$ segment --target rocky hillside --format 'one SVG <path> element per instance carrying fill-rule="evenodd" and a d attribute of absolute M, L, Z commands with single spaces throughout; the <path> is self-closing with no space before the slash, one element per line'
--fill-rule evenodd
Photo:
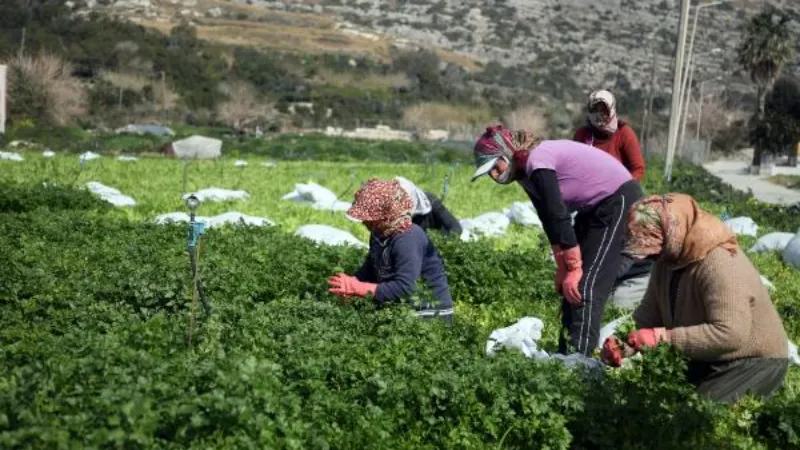
<path fill-rule="evenodd" d="M 501 66 L 506 69 L 524 65 L 543 78 L 568 77 L 584 90 L 603 86 L 622 90 L 647 88 L 652 65 L 655 60 L 657 90 L 668 93 L 671 83 L 671 66 L 680 5 L 678 0 L 611 0 L 604 2 L 581 0 L 311 0 L 285 1 L 257 0 L 90 0 L 90 6 L 121 14 L 150 25 L 171 23 L 182 17 L 196 20 L 223 19 L 251 20 L 264 24 L 270 24 L 270 15 L 282 12 L 305 13 L 295 16 L 295 26 L 310 28 L 305 15 L 334 20 L 324 26 L 332 34 L 315 40 L 320 50 L 369 51 L 381 54 L 381 42 L 396 45 L 416 45 L 439 48 L 443 54 L 469 68 L 477 61 L 485 67 Z M 697 80 L 723 75 L 730 90 L 749 90 L 749 82 L 737 73 L 735 50 L 739 37 L 739 26 L 763 1 L 737 0 L 702 10 L 696 36 Z M 257 31 L 244 27 L 231 33 L 238 43 L 259 39 Z M 800 2 L 790 1 L 781 6 L 800 16 Z M 261 45 L 284 47 L 295 42 L 276 39 Z M 283 18 L 283 28 L 294 26 Z"/>

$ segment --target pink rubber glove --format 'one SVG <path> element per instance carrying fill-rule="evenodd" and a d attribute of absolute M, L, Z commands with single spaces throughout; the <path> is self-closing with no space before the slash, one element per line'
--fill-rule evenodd
<path fill-rule="evenodd" d="M 555 278 L 554 282 L 555 290 L 558 294 L 562 294 L 562 284 L 567 272 L 566 265 L 563 259 L 563 255 L 561 249 L 559 245 L 552 245 L 551 247 L 553 254 L 557 267 Z"/>
<path fill-rule="evenodd" d="M 562 250 L 562 257 L 566 267 L 567 272 L 562 283 L 562 291 L 565 299 L 572 305 L 580 305 L 582 302 L 582 297 L 579 291 L 579 284 L 583 275 L 581 253 L 579 245 L 566 250 Z"/>
<path fill-rule="evenodd" d="M 377 284 L 364 282 L 359 281 L 357 278 L 341 273 L 331 276 L 328 281 L 330 288 L 327 292 L 340 296 L 354 296 L 365 297 L 370 293 L 373 297 L 377 290 Z"/>
<path fill-rule="evenodd" d="M 635 348 L 638 352 L 645 346 L 655 347 L 660 342 L 669 340 L 667 330 L 661 326 L 660 328 L 644 328 L 630 332 L 628 336 L 628 344 Z"/>

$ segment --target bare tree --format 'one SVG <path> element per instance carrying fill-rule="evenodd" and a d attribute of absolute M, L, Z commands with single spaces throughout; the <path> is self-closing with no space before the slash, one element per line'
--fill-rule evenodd
<path fill-rule="evenodd" d="M 526 130 L 538 135 L 542 135 L 546 132 L 548 125 L 547 120 L 542 112 L 537 108 L 530 106 L 523 106 L 505 115 L 503 122 L 507 128 L 518 130 Z"/>
<path fill-rule="evenodd" d="M 24 56 L 9 61 L 9 111 L 11 117 L 22 118 L 28 117 L 54 125 L 64 125 L 87 112 L 87 98 L 85 89 L 78 79 L 71 76 L 73 70 L 70 63 L 55 55 L 44 53 L 34 57 Z"/>
<path fill-rule="evenodd" d="M 271 104 L 267 104 L 259 101 L 256 97 L 255 89 L 249 83 L 241 81 L 237 81 L 221 85 L 219 90 L 228 96 L 229 99 L 219 104 L 216 111 L 219 120 L 226 124 L 231 126 L 238 131 L 253 122 L 262 120 L 271 121 L 277 117 L 277 113 Z"/>

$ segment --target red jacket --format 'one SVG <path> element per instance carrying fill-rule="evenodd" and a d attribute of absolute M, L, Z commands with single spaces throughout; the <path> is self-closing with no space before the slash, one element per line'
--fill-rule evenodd
<path fill-rule="evenodd" d="M 644 177 L 645 169 L 645 162 L 641 150 L 640 145 L 635 133 L 630 126 L 620 121 L 618 129 L 614 134 L 608 136 L 597 133 L 591 126 L 587 125 L 577 130 L 574 136 L 573 140 L 593 146 L 607 152 L 621 162 L 638 182 Z"/>

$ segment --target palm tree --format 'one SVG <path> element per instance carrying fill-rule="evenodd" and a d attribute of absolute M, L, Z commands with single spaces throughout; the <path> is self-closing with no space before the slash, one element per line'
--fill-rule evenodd
<path fill-rule="evenodd" d="M 792 57 L 794 44 L 788 24 L 791 19 L 781 11 L 769 8 L 756 15 L 744 26 L 742 39 L 738 48 L 738 62 L 750 75 L 751 80 L 757 85 L 758 108 L 756 114 L 756 123 L 760 123 L 765 117 L 765 101 L 768 93 L 777 79 L 783 67 Z M 762 145 L 755 145 L 751 171 L 758 171 L 761 161 Z"/>

